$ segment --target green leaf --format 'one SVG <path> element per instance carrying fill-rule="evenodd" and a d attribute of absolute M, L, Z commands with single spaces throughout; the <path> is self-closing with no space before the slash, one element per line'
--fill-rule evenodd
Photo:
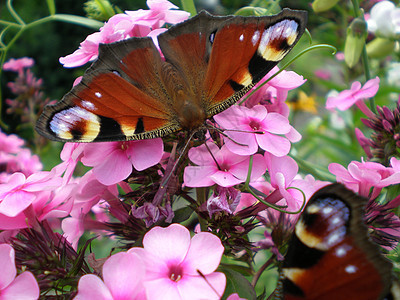
<path fill-rule="evenodd" d="M 65 22 L 76 24 L 87 27 L 95 29 L 98 29 L 104 25 L 104 23 L 102 22 L 84 17 L 66 14 L 56 14 L 52 16 L 54 20 Z"/>
<path fill-rule="evenodd" d="M 222 272 L 226 275 L 227 283 L 224 295 L 223 295 L 222 299 L 226 299 L 230 295 L 233 293 L 237 293 L 241 297 L 250 300 L 256 300 L 257 296 L 253 286 L 250 283 L 244 276 L 237 272 L 225 266 L 221 266 L 217 269 Z"/>
<path fill-rule="evenodd" d="M 189 219 L 193 212 L 193 209 L 188 206 L 181 208 L 176 210 L 174 213 L 175 215 L 173 219 L 173 223 L 180 223 Z"/>

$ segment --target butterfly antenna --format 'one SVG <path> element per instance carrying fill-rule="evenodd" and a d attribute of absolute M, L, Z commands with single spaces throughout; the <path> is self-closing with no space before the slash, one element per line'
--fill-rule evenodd
<path fill-rule="evenodd" d="M 168 163 L 166 170 L 166 175 L 160 186 L 161 190 L 162 188 L 163 190 L 168 183 L 170 179 L 170 178 L 174 173 L 179 163 L 182 159 L 183 157 L 186 153 L 189 145 L 193 137 L 196 132 L 192 132 L 187 141 L 180 154 L 178 158 L 175 162 L 171 170 L 169 172 L 168 168 L 170 164 Z M 175 156 L 176 149 L 176 145 L 173 152 Z M 171 154 L 172 156 L 172 151 Z"/>
<path fill-rule="evenodd" d="M 223 130 L 211 124 L 208 124 L 209 127 L 215 130 L 222 135 L 236 144 L 242 146 L 248 146 L 245 144 L 243 144 L 236 141 L 230 137 L 226 134 L 223 132 L 226 131 L 238 132 L 247 133 L 263 134 L 266 132 L 262 131 L 250 131 L 235 129 L 223 129 Z"/>
<path fill-rule="evenodd" d="M 198 270 L 196 270 L 199 275 L 205 280 L 208 285 L 215 293 L 219 298 L 220 299 L 222 298 L 221 294 L 220 296 L 217 290 L 212 286 L 205 276 L 201 271 L 197 269 Z"/>
<path fill-rule="evenodd" d="M 206 147 L 209 153 L 217 166 L 220 171 L 221 169 L 221 168 L 216 159 L 211 150 L 207 144 L 208 143 L 205 143 L 205 147 Z"/>

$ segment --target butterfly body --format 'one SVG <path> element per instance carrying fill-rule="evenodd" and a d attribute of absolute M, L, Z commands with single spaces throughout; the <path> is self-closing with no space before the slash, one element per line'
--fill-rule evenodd
<path fill-rule="evenodd" d="M 81 82 L 77 85 L 57 104 L 46 107 L 35 128 L 41 134 L 53 140 L 75 142 L 134 140 L 161 137 L 180 130 L 193 132 L 204 126 L 205 120 L 224 110 L 236 102 L 272 69 L 295 45 L 305 30 L 306 12 L 285 9 L 278 15 L 261 17 L 213 16 L 203 11 L 191 19 L 174 26 L 158 36 L 159 51 L 151 38 L 133 38 L 110 44 L 100 44 L 98 58 L 85 73 Z"/>

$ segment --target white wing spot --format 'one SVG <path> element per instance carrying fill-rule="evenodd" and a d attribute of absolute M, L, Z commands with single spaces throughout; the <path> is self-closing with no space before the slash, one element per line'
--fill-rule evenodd
<path fill-rule="evenodd" d="M 243 41 L 244 40 L 244 36 L 242 33 L 239 38 L 239 41 Z"/>
<path fill-rule="evenodd" d="M 252 45 L 254 46 L 256 45 L 260 38 L 260 31 L 258 30 L 256 30 L 253 35 L 251 41 L 252 41 Z"/>
<path fill-rule="evenodd" d="M 95 96 L 98 98 L 101 98 L 102 96 L 103 95 L 99 92 L 95 92 Z"/>
<path fill-rule="evenodd" d="M 351 274 L 356 273 L 357 271 L 357 267 L 353 265 L 349 265 L 345 267 L 345 272 Z"/>
<path fill-rule="evenodd" d="M 93 103 L 89 101 L 83 100 L 82 102 L 81 100 L 81 105 L 86 109 L 90 110 L 94 110 L 96 109 Z"/>
<path fill-rule="evenodd" d="M 332 207 L 327 207 L 329 206 L 325 207 L 322 209 L 322 213 L 326 215 L 331 213 L 333 209 Z"/>

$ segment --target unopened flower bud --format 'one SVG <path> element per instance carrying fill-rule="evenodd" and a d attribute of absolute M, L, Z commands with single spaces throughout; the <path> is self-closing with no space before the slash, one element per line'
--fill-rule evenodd
<path fill-rule="evenodd" d="M 358 62 L 366 40 L 367 36 L 367 25 L 363 18 L 355 18 L 352 22 L 348 28 L 347 33 L 344 52 L 346 64 L 351 68 Z"/>
<path fill-rule="evenodd" d="M 109 19 L 111 17 L 116 14 L 116 12 L 108 0 L 90 0 L 84 3 L 84 9 L 88 18 L 94 19 L 100 21 L 105 21 Z"/>
<path fill-rule="evenodd" d="M 393 53 L 395 46 L 395 42 L 388 39 L 382 38 L 375 38 L 375 39 L 368 43 L 366 47 L 368 56 L 372 58 L 382 58 L 387 56 Z"/>
<path fill-rule="evenodd" d="M 326 11 L 332 8 L 332 7 L 336 5 L 339 0 L 315 0 L 312 4 L 313 11 L 317 13 Z"/>

